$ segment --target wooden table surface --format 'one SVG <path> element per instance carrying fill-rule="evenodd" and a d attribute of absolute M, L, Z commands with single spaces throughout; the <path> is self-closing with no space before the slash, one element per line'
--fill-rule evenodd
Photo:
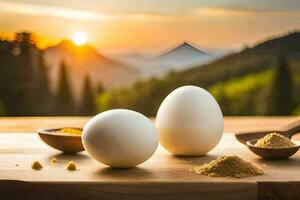
<path fill-rule="evenodd" d="M 290 159 L 278 161 L 271 161 L 263 160 L 253 154 L 244 146 L 237 142 L 232 134 L 225 134 L 218 146 L 204 157 L 174 157 L 160 147 L 150 159 L 136 168 L 119 170 L 107 167 L 89 158 L 85 152 L 74 155 L 65 155 L 45 145 L 34 132 L 37 128 L 62 126 L 64 125 L 81 126 L 89 119 L 80 117 L 65 117 L 61 118 L 53 117 L 43 117 L 41 118 L 0 118 L 0 199 L 113 199 L 211 199 L 215 200 L 220 199 L 300 199 L 300 151 Z M 239 179 L 229 178 L 214 178 L 198 175 L 191 170 L 194 166 L 203 164 L 222 155 L 236 155 L 260 165 L 267 174 L 261 176 Z M 276 129 L 300 118 L 298 117 L 273 117 L 269 118 L 259 117 L 225 117 L 225 132 L 230 133 L 249 130 L 270 129 Z M 80 166 L 78 171 L 68 171 L 63 168 L 69 160 L 73 160 Z M 31 170 L 31 164 L 35 160 L 39 160 L 45 168 L 39 171 Z M 55 164 L 50 162 L 54 156 L 59 161 Z"/>

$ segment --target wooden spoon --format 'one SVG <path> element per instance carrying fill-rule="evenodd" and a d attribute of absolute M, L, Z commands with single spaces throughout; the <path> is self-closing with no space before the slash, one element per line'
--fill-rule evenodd
<path fill-rule="evenodd" d="M 62 128 L 52 128 L 48 129 L 42 129 L 38 130 L 38 133 L 43 142 L 52 147 L 65 153 L 76 153 L 84 150 L 81 139 L 81 135 L 63 133 L 59 132 Z M 68 127 L 64 127 L 64 128 L 68 128 L 77 129 L 82 131 L 82 129 L 80 128 Z"/>
<path fill-rule="evenodd" d="M 256 147 L 255 144 L 257 140 L 261 138 L 270 133 L 275 132 L 287 137 L 291 139 L 292 136 L 297 133 L 300 132 L 300 120 L 298 120 L 278 130 L 260 131 L 239 133 L 235 135 L 236 139 L 243 144 L 247 145 L 250 150 L 257 155 L 258 155 L 263 158 L 272 159 L 280 159 L 287 158 L 291 156 L 297 152 L 300 146 L 299 142 L 293 140 L 293 142 L 296 146 L 289 148 L 280 148 L 282 149 L 268 148 Z"/>
<path fill-rule="evenodd" d="M 292 141 L 295 145 L 295 146 L 287 148 L 267 148 L 259 147 L 255 146 L 257 139 L 255 139 L 253 140 L 247 141 L 246 145 L 247 145 L 250 150 L 257 155 L 263 158 L 268 159 L 284 159 L 289 157 L 293 155 L 299 150 L 300 144 L 298 141 L 292 140 Z"/>

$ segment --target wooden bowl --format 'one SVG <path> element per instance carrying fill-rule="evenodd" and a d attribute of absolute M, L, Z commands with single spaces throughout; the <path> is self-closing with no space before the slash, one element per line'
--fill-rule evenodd
<path fill-rule="evenodd" d="M 64 133 L 60 133 L 59 131 L 64 128 L 69 128 L 81 130 L 82 132 L 82 128 L 67 127 L 63 127 L 63 128 L 59 128 L 39 129 L 38 132 L 39 136 L 43 142 L 52 147 L 65 153 L 76 153 L 84 150 L 81 139 L 81 135 L 70 134 Z"/>

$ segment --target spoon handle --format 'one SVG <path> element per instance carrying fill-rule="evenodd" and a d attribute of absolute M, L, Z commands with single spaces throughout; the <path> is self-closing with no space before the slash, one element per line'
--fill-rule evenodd
<path fill-rule="evenodd" d="M 282 131 L 285 133 L 283 133 L 285 136 L 290 138 L 295 134 L 299 132 L 300 132 L 300 119 L 296 120 L 298 121 L 293 122 L 282 128 Z"/>

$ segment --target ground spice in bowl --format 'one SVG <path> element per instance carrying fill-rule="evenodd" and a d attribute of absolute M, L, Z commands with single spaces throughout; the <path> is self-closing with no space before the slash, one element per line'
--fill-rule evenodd
<path fill-rule="evenodd" d="M 59 133 L 61 133 L 73 135 L 81 135 L 82 133 L 82 131 L 78 129 L 72 128 L 63 128 L 59 130 Z"/>
<path fill-rule="evenodd" d="M 269 148 L 290 148 L 295 146 L 295 145 L 289 138 L 277 133 L 271 133 L 258 140 L 257 141 L 255 145 L 256 147 Z"/>
<path fill-rule="evenodd" d="M 256 176 L 264 174 L 263 170 L 251 163 L 242 159 L 237 156 L 224 156 L 217 158 L 217 159 L 203 165 L 194 167 L 194 171 L 198 174 L 214 177 L 229 177 L 238 178 Z"/>

